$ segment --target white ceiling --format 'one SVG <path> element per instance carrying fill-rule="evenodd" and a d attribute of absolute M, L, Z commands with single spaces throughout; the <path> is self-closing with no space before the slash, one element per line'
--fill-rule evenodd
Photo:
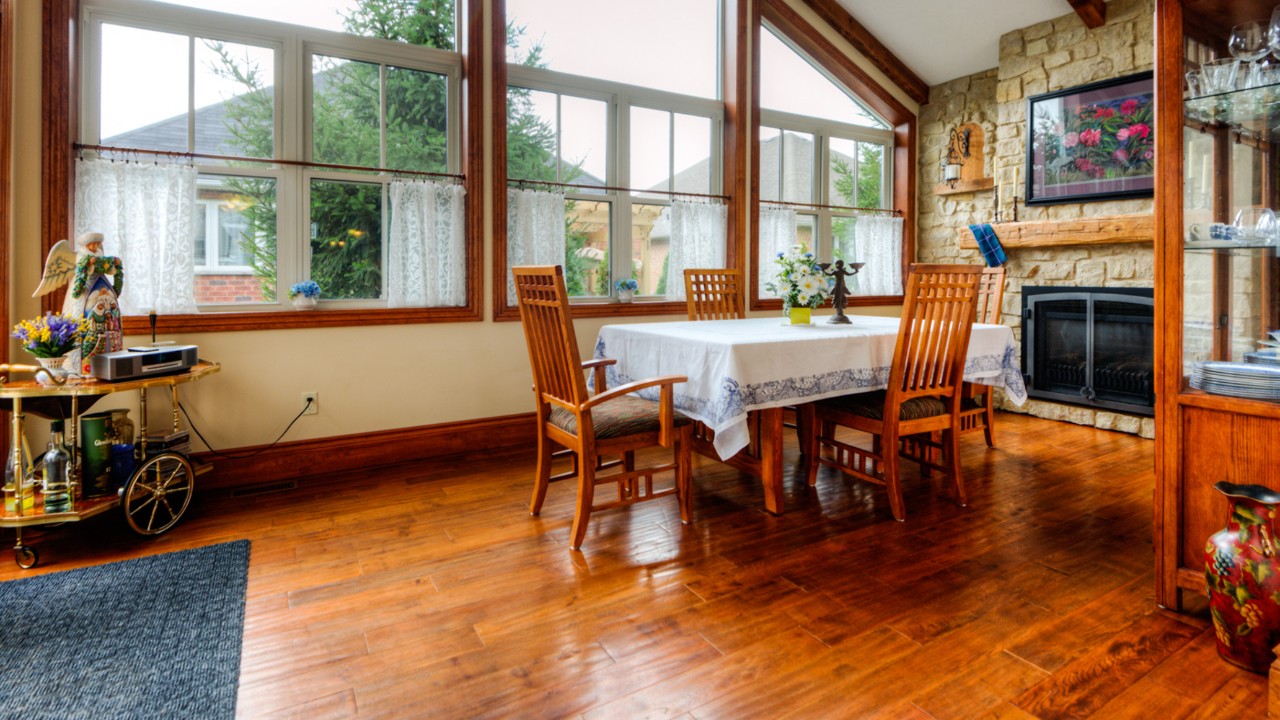
<path fill-rule="evenodd" d="M 998 66 L 999 37 L 1008 32 L 1071 13 L 1072 9 L 1067 0 L 837 0 L 854 18 L 880 40 L 891 52 L 931 86 Z"/>

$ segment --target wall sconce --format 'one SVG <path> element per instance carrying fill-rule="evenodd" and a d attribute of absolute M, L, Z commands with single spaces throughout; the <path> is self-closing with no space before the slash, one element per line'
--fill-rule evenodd
<path fill-rule="evenodd" d="M 942 164 L 943 180 L 950 188 L 954 189 L 956 184 L 961 178 L 961 168 L 970 155 L 970 129 L 961 131 L 957 128 L 953 128 L 948 139 L 947 152 Z"/>

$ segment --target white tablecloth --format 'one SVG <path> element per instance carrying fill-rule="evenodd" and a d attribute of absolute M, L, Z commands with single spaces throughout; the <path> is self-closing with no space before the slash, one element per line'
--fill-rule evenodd
<path fill-rule="evenodd" d="M 715 448 L 721 457 L 728 458 L 749 445 L 746 412 L 807 402 L 833 396 L 884 389 L 888 380 L 900 319 L 850 315 L 851 325 L 829 325 L 819 316 L 811 326 L 788 326 L 780 318 L 611 325 L 601 328 L 593 357 L 617 359 L 617 364 L 607 367 L 606 379 L 609 387 L 663 375 L 685 375 L 690 381 L 675 386 L 675 407 L 715 431 Z M 1012 329 L 1002 325 L 974 324 L 964 376 L 966 381 L 1004 388 L 1011 399 L 1020 406 L 1027 398 Z M 659 387 L 639 391 L 641 397 L 658 401 Z"/>

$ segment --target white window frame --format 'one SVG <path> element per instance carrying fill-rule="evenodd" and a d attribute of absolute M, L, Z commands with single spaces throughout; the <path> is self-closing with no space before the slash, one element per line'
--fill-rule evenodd
<path fill-rule="evenodd" d="M 460 174 L 462 151 L 462 53 L 177 5 L 153 0 L 87 0 L 81 10 L 82 50 L 81 64 L 80 141 L 85 144 L 100 144 L 101 26 L 105 23 L 271 48 L 276 51 L 272 82 L 274 103 L 273 160 L 312 161 L 311 77 L 313 53 L 443 75 L 448 78 L 447 173 Z M 287 291 L 292 284 L 310 279 L 310 186 L 312 179 L 367 182 L 382 185 L 382 221 L 383 263 L 381 300 L 320 300 L 320 308 L 343 309 L 386 308 L 386 242 L 389 226 L 387 188 L 398 177 L 393 173 L 363 173 L 288 165 L 261 165 L 229 167 L 197 159 L 196 166 L 200 174 L 258 177 L 275 179 L 277 216 L 276 302 L 234 305 L 199 305 L 200 312 L 269 312 L 290 309 Z M 194 94 L 189 87 L 188 113 L 194 112 Z M 386 152 L 384 135 L 380 159 L 385 162 Z M 195 134 L 188 129 L 189 152 Z M 462 26 L 455 18 L 455 32 Z M 455 36 L 455 46 L 463 40 Z"/>
<path fill-rule="evenodd" d="M 250 275 L 252 271 L 248 265 L 219 265 L 218 235 L 220 228 L 220 221 L 218 211 L 220 203 L 214 200 L 198 200 L 196 205 L 205 207 L 205 251 L 203 260 L 197 257 L 195 268 L 196 275 Z"/>
<path fill-rule="evenodd" d="M 633 106 L 668 112 L 706 117 L 711 120 L 710 146 L 710 194 L 723 194 L 723 138 L 724 108 L 722 100 L 702 98 L 508 63 L 507 68 L 507 86 L 608 101 L 608 146 L 611 152 L 606 160 L 605 186 L 632 188 L 633 192 L 626 193 L 609 190 L 602 193 L 576 192 L 574 188 L 564 188 L 566 199 L 611 203 L 610 266 L 612 279 L 632 277 L 631 213 L 633 204 L 652 205 L 669 205 L 681 196 L 648 196 L 630 183 L 630 110 Z M 618 302 L 615 282 L 609 282 L 609 296 L 587 296 L 571 298 L 572 303 Z M 649 295 L 644 297 L 660 301 L 665 296 Z M 674 146 L 674 135 L 668 141 Z"/>

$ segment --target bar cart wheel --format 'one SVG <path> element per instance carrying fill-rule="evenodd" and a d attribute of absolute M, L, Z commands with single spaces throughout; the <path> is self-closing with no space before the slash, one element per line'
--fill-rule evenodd
<path fill-rule="evenodd" d="M 195 474 L 189 461 L 183 454 L 172 452 L 163 452 L 149 458 L 137 468 L 120 492 L 126 520 L 130 528 L 140 535 L 151 536 L 161 534 L 176 525 L 189 505 L 193 492 Z"/>
<path fill-rule="evenodd" d="M 15 561 L 18 566 L 23 569 L 30 569 L 36 566 L 39 561 L 39 554 L 34 548 L 23 545 L 18 545 L 14 547 Z"/>

